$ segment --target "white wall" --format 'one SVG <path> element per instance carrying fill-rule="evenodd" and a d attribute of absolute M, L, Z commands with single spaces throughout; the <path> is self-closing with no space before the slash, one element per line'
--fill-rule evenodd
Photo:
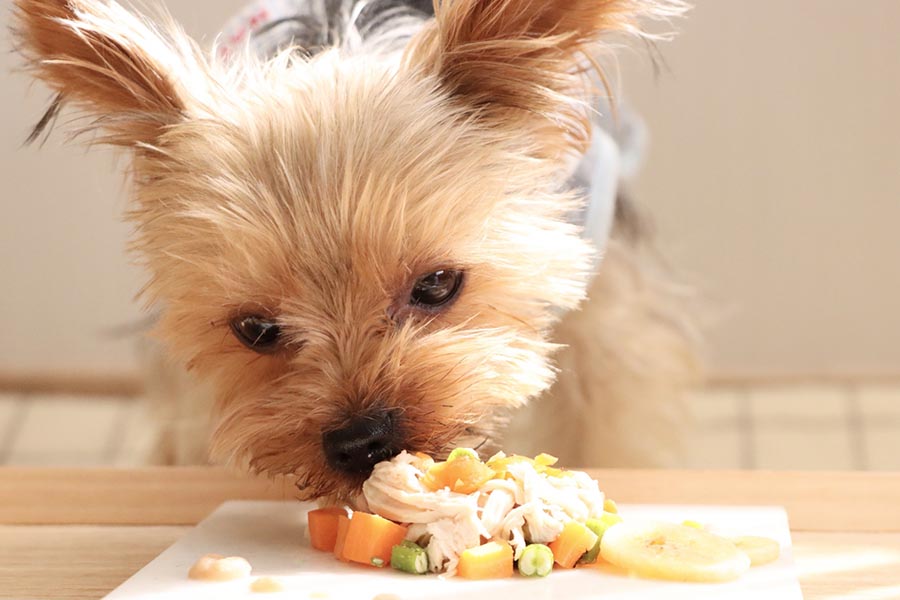
<path fill-rule="evenodd" d="M 101 373 L 130 371 L 134 368 L 133 339 L 110 338 L 108 330 L 141 320 L 141 312 L 133 298 L 142 283 L 142 275 L 124 253 L 129 228 L 119 219 L 124 207 L 125 188 L 114 153 L 103 150 L 88 151 L 82 146 L 65 143 L 62 121 L 43 147 L 22 145 L 32 125 L 37 121 L 50 94 L 42 87 L 11 71 L 21 66 L 19 57 L 10 52 L 8 21 L 13 1 L 0 0 L 0 169 L 2 217 L 0 221 L 0 371 L 28 369 Z M 243 0 L 195 0 L 169 3 L 171 11 L 193 36 L 213 36 L 227 18 L 243 5 Z"/>
<path fill-rule="evenodd" d="M 900 1 L 886 0 L 847 3 L 833 0 L 703 0 L 682 27 L 683 33 L 674 43 L 661 46 L 671 71 L 654 82 L 646 60 L 629 59 L 625 67 L 630 97 L 648 119 L 653 138 L 652 150 L 637 195 L 652 204 L 669 255 L 675 264 L 694 274 L 725 314 L 710 339 L 716 366 L 731 372 L 900 372 L 900 114 Z"/>
<path fill-rule="evenodd" d="M 654 143 L 635 195 L 653 207 L 669 257 L 706 289 L 723 316 L 710 341 L 716 368 L 733 372 L 776 372 L 837 370 L 900 371 L 900 269 L 896 231 L 900 222 L 900 35 L 900 1 L 883 0 L 849 3 L 832 0 L 701 0 L 674 43 L 660 45 L 671 70 L 654 81 L 645 53 L 633 53 L 622 62 L 630 101 L 643 112 L 651 128 Z M 8 73 L 17 62 L 14 54 L 0 51 L 0 195 L 0 369 L 127 371 L 133 367 L 132 342 L 104 338 L 104 330 L 140 318 L 132 298 L 142 278 L 122 254 L 128 229 L 117 220 L 124 206 L 121 181 L 112 155 L 64 145 L 59 129 L 42 148 L 20 146 L 48 96 L 43 89 Z M 243 0 L 169 1 L 172 11 L 194 35 L 212 35 Z M 6 23 L 12 0 L 0 0 L 2 48 L 9 48 Z"/>

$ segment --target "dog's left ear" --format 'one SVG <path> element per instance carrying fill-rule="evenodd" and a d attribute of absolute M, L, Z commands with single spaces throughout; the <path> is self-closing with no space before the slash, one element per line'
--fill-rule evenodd
<path fill-rule="evenodd" d="M 536 153 L 548 157 L 586 148 L 590 137 L 590 119 L 588 105 L 592 87 L 586 75 L 594 64 L 593 59 L 605 35 L 618 32 L 642 34 L 638 23 L 641 18 L 665 19 L 682 13 L 687 7 L 679 0 L 437 0 L 435 21 L 410 44 L 406 58 L 409 64 L 437 76 L 443 88 L 470 110 L 471 114 L 509 132 L 531 134 Z"/>
<path fill-rule="evenodd" d="M 117 145 L 130 146 L 141 143 L 152 143 L 165 127 L 182 119 L 187 107 L 184 73 L 192 62 L 197 67 L 201 62 L 192 42 L 172 25 L 166 29 L 153 25 L 109 0 L 15 0 L 14 35 L 32 73 L 51 87 L 57 94 L 54 104 L 36 128 L 35 135 L 48 123 L 62 104 L 71 102 L 94 118 L 91 127 L 104 130 L 103 141 Z"/>

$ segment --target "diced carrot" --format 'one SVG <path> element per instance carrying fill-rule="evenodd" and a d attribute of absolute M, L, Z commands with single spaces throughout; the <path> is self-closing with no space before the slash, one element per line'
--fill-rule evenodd
<path fill-rule="evenodd" d="M 492 541 L 480 546 L 463 551 L 460 556 L 458 566 L 458 576 L 467 579 L 489 579 L 510 577 L 513 573 L 513 550 L 507 541 Z"/>
<path fill-rule="evenodd" d="M 308 513 L 308 524 L 311 544 L 313 548 L 321 551 L 330 552 L 334 550 L 338 529 L 338 519 L 341 515 L 346 516 L 346 510 L 336 507 L 332 507 L 313 510 Z"/>
<path fill-rule="evenodd" d="M 333 551 L 335 557 L 343 561 L 347 560 L 344 555 L 344 550 L 352 518 L 345 515 L 339 515 L 337 521 L 336 539 Z"/>
<path fill-rule="evenodd" d="M 599 537 L 583 524 L 576 521 L 569 521 L 557 539 L 548 545 L 553 553 L 555 562 L 565 568 L 573 568 L 583 554 L 594 546 Z"/>
<path fill-rule="evenodd" d="M 355 512 L 350 520 L 342 551 L 342 557 L 347 560 L 363 564 L 380 566 L 390 564 L 392 547 L 399 544 L 405 539 L 407 528 L 377 515 L 359 512 Z"/>
<path fill-rule="evenodd" d="M 485 483 L 496 476 L 495 472 L 478 458 L 466 455 L 462 455 L 452 460 L 436 463 L 429 468 L 422 480 L 423 484 L 431 490 L 437 490 L 448 488 L 455 492 L 466 494 L 475 492 Z"/>

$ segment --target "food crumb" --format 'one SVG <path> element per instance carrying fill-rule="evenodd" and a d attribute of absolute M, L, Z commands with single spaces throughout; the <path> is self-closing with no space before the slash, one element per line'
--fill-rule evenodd
<path fill-rule="evenodd" d="M 217 554 L 207 554 L 198 559 L 189 571 L 188 575 L 190 579 L 210 581 L 226 581 L 248 577 L 252 570 L 250 563 L 242 557 L 227 557 Z"/>
<path fill-rule="evenodd" d="M 270 577 L 259 577 L 252 582 L 250 586 L 251 591 L 257 593 L 272 593 L 279 592 L 284 590 L 282 583 L 277 579 Z"/>
<path fill-rule="evenodd" d="M 398 596 L 393 594 L 379 594 L 375 596 L 374 596 L 372 600 L 400 600 L 402 599 Z"/>
<path fill-rule="evenodd" d="M 310 598 L 317 599 L 325 599 L 329 598 L 329 596 L 327 592 L 311 592 L 309 595 Z"/>

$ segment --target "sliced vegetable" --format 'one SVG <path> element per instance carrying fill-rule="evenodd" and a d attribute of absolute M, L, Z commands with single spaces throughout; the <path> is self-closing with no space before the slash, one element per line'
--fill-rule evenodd
<path fill-rule="evenodd" d="M 346 510 L 335 507 L 312 510 L 308 514 L 308 523 L 311 546 L 319 551 L 333 552 L 337 537 L 338 525 L 338 519 L 341 515 L 346 516 Z"/>
<path fill-rule="evenodd" d="M 426 550 L 414 542 L 406 540 L 394 546 L 392 550 L 390 563 L 393 568 L 402 571 L 413 574 L 423 574 L 427 572 L 428 568 L 428 563 Z"/>
<path fill-rule="evenodd" d="M 438 490 L 448 488 L 452 491 L 467 494 L 475 492 L 485 483 L 496 476 L 495 472 L 481 461 L 474 452 L 468 453 L 464 451 L 451 456 L 446 462 L 436 463 L 428 469 L 422 481 L 425 486 L 432 490 Z"/>
<path fill-rule="evenodd" d="M 558 477 L 565 476 L 567 472 L 552 466 L 559 460 L 556 457 L 543 453 L 533 459 L 519 455 L 506 455 L 501 452 L 499 452 L 489 459 L 486 464 L 495 472 L 497 478 L 506 478 L 509 466 L 515 464 L 523 462 L 530 463 L 537 472 L 551 476 Z"/>
<path fill-rule="evenodd" d="M 347 560 L 344 556 L 344 550 L 351 520 L 351 518 L 346 515 L 338 515 L 336 537 L 335 544 L 333 550 L 335 557 L 343 561 Z"/>
<path fill-rule="evenodd" d="M 605 497 L 604 502 L 603 511 L 609 513 L 618 514 L 618 508 L 616 502 L 613 500 Z"/>
<path fill-rule="evenodd" d="M 537 472 L 554 477 L 560 477 L 565 476 L 567 472 L 561 469 L 552 467 L 558 462 L 558 458 L 554 456 L 545 453 L 541 453 L 534 458 L 534 465 Z"/>
<path fill-rule="evenodd" d="M 343 559 L 368 565 L 372 565 L 375 559 L 380 560 L 382 565 L 390 563 L 392 548 L 403 541 L 407 532 L 407 528 L 392 522 L 380 516 L 361 512 L 355 512 L 350 520 L 341 554 Z"/>
<path fill-rule="evenodd" d="M 555 562 L 565 568 L 572 568 L 585 553 L 592 549 L 598 540 L 598 536 L 585 525 L 576 521 L 569 521 L 557 539 L 549 544 L 554 556 Z"/>
<path fill-rule="evenodd" d="M 513 455 L 507 456 L 504 452 L 499 452 L 486 461 L 486 465 L 494 471 L 497 478 L 505 478 L 509 466 L 521 462 L 534 462 L 530 459 L 520 455 Z"/>
<path fill-rule="evenodd" d="M 447 456 L 447 461 L 452 461 L 458 458 L 466 457 L 471 459 L 480 460 L 479 456 L 475 450 L 468 448 L 456 448 Z"/>
<path fill-rule="evenodd" d="M 553 466 L 558 462 L 558 458 L 551 455 L 545 453 L 541 453 L 534 458 L 534 464 L 542 466 Z"/>
<path fill-rule="evenodd" d="M 602 538 L 607 529 L 613 525 L 623 521 L 617 514 L 604 512 L 600 518 L 595 518 L 589 519 L 585 522 L 585 526 L 598 536 L 598 538 L 593 547 L 582 556 L 579 560 L 579 564 L 591 564 L 597 561 L 600 551 L 600 547 Z"/>
<path fill-rule="evenodd" d="M 524 576 L 533 577 L 531 576 L 543 577 L 547 576 L 552 571 L 554 560 L 554 556 L 552 550 L 547 546 L 543 544 L 529 544 L 524 549 L 518 561 L 518 572 Z"/>
<path fill-rule="evenodd" d="M 492 541 L 477 547 L 468 549 L 461 553 L 458 566 L 458 575 L 463 578 L 470 579 L 489 579 L 510 577 L 513 573 L 513 550 L 507 541 Z"/>

